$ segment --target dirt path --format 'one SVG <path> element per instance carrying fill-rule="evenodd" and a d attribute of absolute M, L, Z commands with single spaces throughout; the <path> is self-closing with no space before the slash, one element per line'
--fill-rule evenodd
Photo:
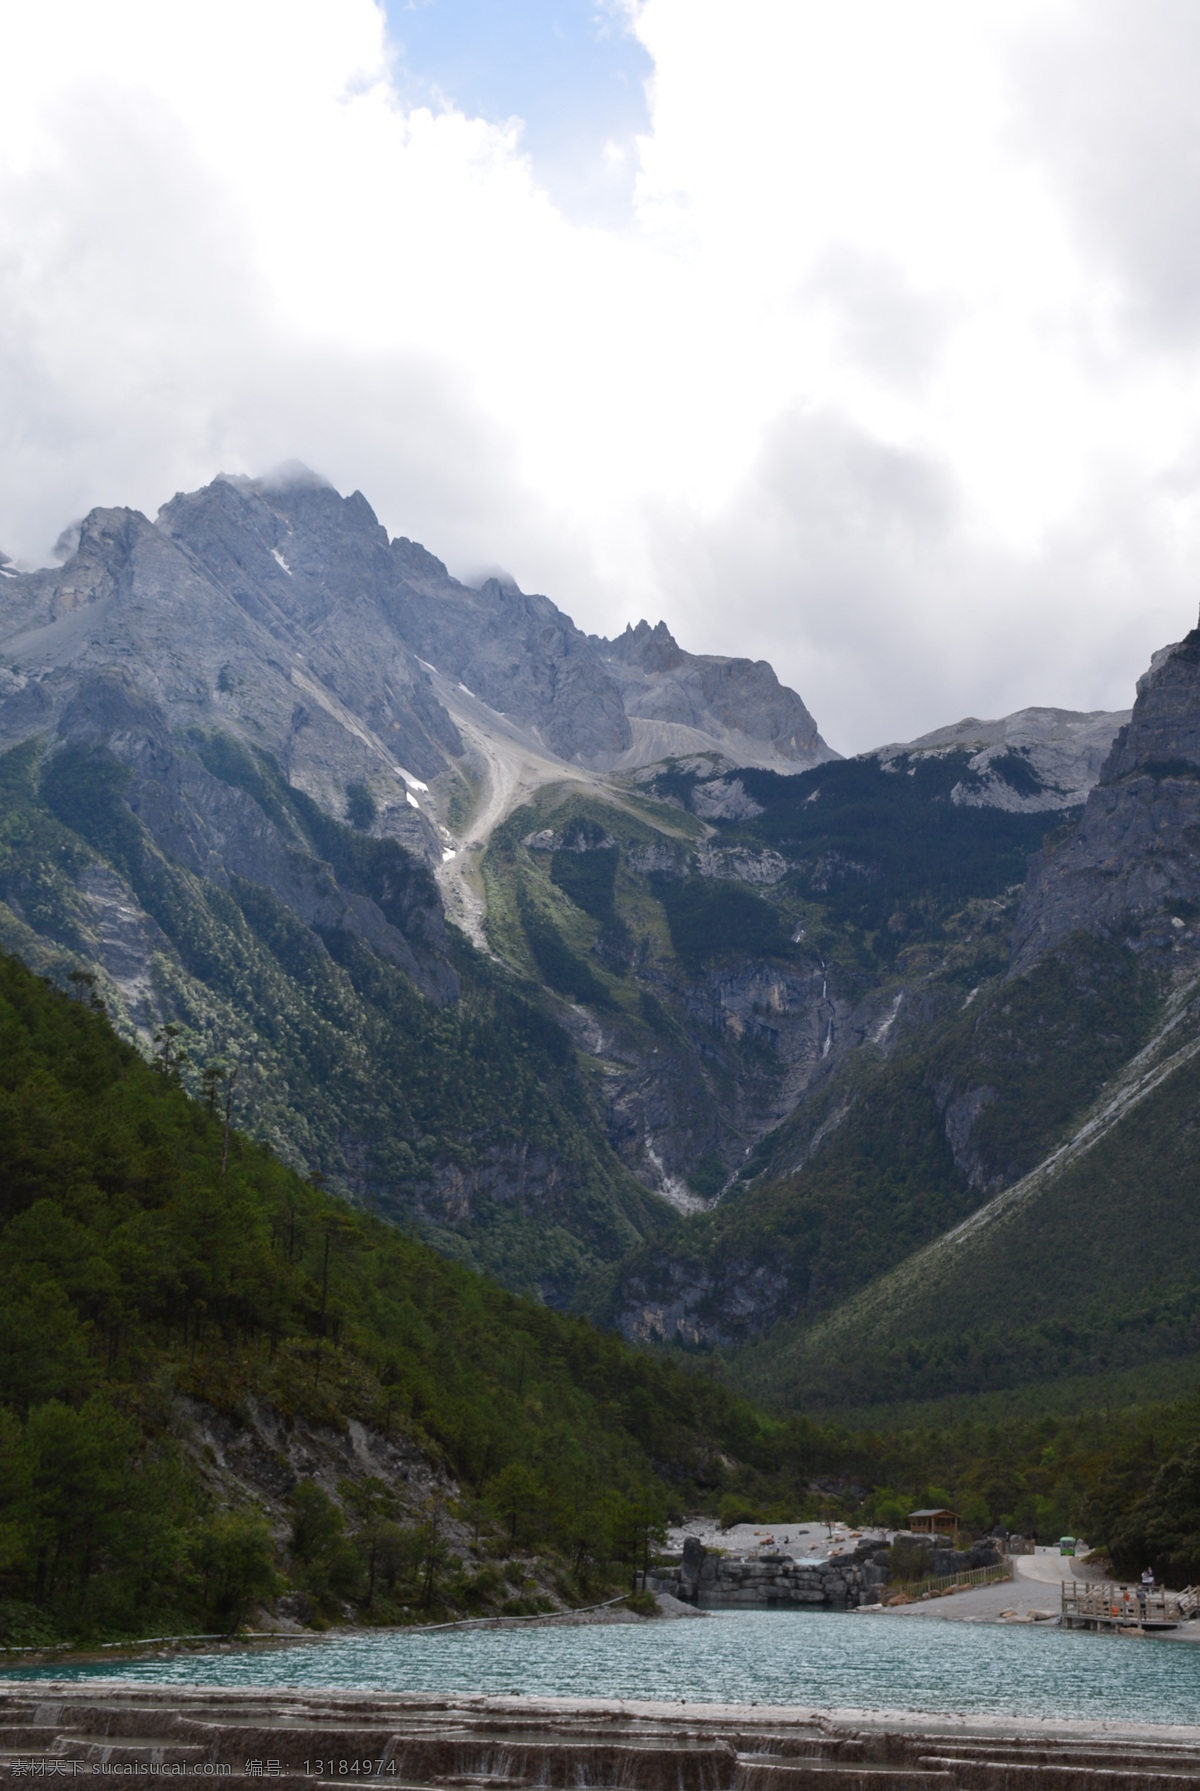
<path fill-rule="evenodd" d="M 481 950 L 489 951 L 484 928 L 485 904 L 479 859 L 496 827 L 538 789 L 553 783 L 572 782 L 599 790 L 607 787 L 598 773 L 564 762 L 546 751 L 524 731 L 462 687 L 426 666 L 439 698 L 452 717 L 467 746 L 471 763 L 482 784 L 479 800 L 467 826 L 455 838 L 454 857 L 446 858 L 437 874 L 447 912 Z"/>

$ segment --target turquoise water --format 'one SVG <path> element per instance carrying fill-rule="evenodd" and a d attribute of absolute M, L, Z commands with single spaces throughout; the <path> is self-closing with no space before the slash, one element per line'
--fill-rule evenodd
<path fill-rule="evenodd" d="M 744 1612 L 655 1624 L 356 1635 L 264 1650 L 33 1670 L 29 1676 L 78 1679 L 100 1676 L 143 1683 L 432 1692 L 518 1693 L 699 1702 L 740 1702 L 1162 1722 L 1200 1722 L 1200 1645 L 1090 1635 L 1082 1632 L 832 1613 Z"/>

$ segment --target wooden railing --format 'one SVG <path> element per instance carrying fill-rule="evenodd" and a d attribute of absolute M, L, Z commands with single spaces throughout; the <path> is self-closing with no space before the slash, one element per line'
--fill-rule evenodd
<path fill-rule="evenodd" d="M 1010 1580 L 1013 1576 L 1012 1561 L 1007 1559 L 993 1566 L 969 1570 L 955 1574 L 936 1576 L 908 1582 L 897 1582 L 878 1590 L 892 1602 L 901 1596 L 906 1602 L 933 1596 L 943 1596 L 958 1590 Z"/>
<path fill-rule="evenodd" d="M 1179 1593 L 1156 1588 L 1143 1590 L 1140 1586 L 1107 1583 L 1064 1581 L 1062 1587 L 1062 1617 L 1067 1620 L 1122 1626 L 1177 1624 L 1188 1620 L 1200 1606 L 1200 1588 L 1190 1587 Z"/>

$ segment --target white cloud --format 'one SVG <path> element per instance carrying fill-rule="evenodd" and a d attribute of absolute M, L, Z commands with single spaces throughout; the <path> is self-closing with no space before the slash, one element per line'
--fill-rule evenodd
<path fill-rule="evenodd" d="M 768 431 L 760 460 L 718 515 L 699 523 L 692 514 L 665 508 L 654 517 L 657 567 L 667 617 L 688 604 L 694 648 L 720 652 L 735 635 L 742 653 L 770 659 L 782 677 L 804 693 L 830 743 L 844 752 L 926 731 L 930 717 L 996 716 L 1033 703 L 1087 709 L 1128 707 L 1134 678 L 1157 646 L 1182 634 L 1194 619 L 1194 560 L 1170 513 L 1171 492 L 1157 505 L 1143 501 L 1120 465 L 1098 480 L 1089 504 L 1047 536 L 1033 559 L 973 532 L 963 495 L 948 466 L 911 450 L 889 448 L 833 413 L 796 408 Z"/>
<path fill-rule="evenodd" d="M 1173 345 L 1200 337 L 1200 233 L 1200 160 L 1196 152 L 1196 84 L 1200 61 L 1200 12 L 1190 0 L 1087 0 L 1064 11 L 1054 27 L 1018 48 L 1018 127 L 1063 199 L 1082 246 L 1115 284 L 1121 321 L 1137 330 L 1147 344 Z"/>
<path fill-rule="evenodd" d="M 1119 0 L 1082 8 L 1040 0 L 841 0 L 644 0 L 635 24 L 656 63 L 633 222 L 620 231 L 572 224 L 550 202 L 516 128 L 400 105 L 381 16 L 370 0 L 210 0 L 204 8 L 159 0 L 49 0 L 43 7 L 0 6 L 0 397 L 0 545 L 29 556 L 44 552 L 65 521 L 98 501 L 153 509 L 177 487 L 298 456 L 369 496 L 392 531 L 417 535 L 458 569 L 500 562 L 594 628 L 663 613 L 686 644 L 772 657 L 843 749 L 1032 701 L 1118 705 L 1153 646 L 1188 627 L 1197 539 L 1193 263 L 1200 185 L 1190 173 L 1187 107 L 1200 52 L 1189 6 L 1151 0 L 1145 46 Z"/>

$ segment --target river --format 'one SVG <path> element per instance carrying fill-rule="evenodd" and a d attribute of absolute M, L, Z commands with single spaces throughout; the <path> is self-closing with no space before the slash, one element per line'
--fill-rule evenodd
<path fill-rule="evenodd" d="M 803 1611 L 720 1613 L 702 1621 L 436 1632 L 358 1632 L 285 1646 L 34 1669 L 8 1676 L 82 1680 L 93 1675 L 138 1683 L 572 1696 L 698 1702 L 735 1702 L 1193 1724 L 1200 1716 L 1200 1647 L 1159 1640 L 1099 1636 L 1047 1626 L 1011 1627 L 898 1617 Z"/>

